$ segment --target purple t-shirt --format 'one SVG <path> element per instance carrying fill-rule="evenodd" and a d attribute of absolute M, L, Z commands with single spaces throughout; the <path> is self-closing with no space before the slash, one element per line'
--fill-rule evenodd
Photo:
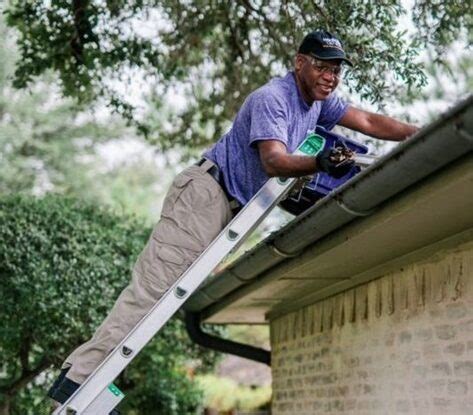
<path fill-rule="evenodd" d="M 218 165 L 221 170 L 226 187 L 229 193 L 244 206 L 269 178 L 263 168 L 256 143 L 263 140 L 278 140 L 284 143 L 291 154 L 307 135 L 315 129 L 316 124 L 323 126 L 330 131 L 346 112 L 347 105 L 343 100 L 332 94 L 324 101 L 316 101 L 310 106 L 302 99 L 296 84 L 294 73 L 290 72 L 282 78 L 276 78 L 254 91 L 248 96 L 237 114 L 230 131 L 221 137 L 215 145 L 204 153 L 204 157 L 208 158 Z"/>

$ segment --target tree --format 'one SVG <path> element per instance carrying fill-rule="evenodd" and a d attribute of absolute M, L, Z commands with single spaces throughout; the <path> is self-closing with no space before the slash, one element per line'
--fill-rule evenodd
<path fill-rule="evenodd" d="M 284 1 L 280 0 L 203 0 L 181 1 L 172 0 L 126 1 L 61 0 L 53 2 L 40 1 L 34 2 L 12 1 L 7 11 L 8 23 L 18 29 L 21 58 L 17 64 L 15 86 L 25 87 L 37 76 L 51 69 L 59 76 L 64 95 L 75 97 L 84 102 L 104 97 L 114 109 L 125 116 L 162 149 L 179 144 L 190 147 L 201 146 L 214 140 L 226 127 L 247 93 L 290 64 L 297 46 L 305 32 L 317 26 L 336 32 L 346 43 L 346 47 L 356 65 L 347 78 L 348 85 L 365 99 L 378 102 L 395 94 L 400 84 L 412 94 L 425 84 L 426 79 L 421 66 L 415 59 L 422 46 L 432 45 L 437 60 L 441 61 L 443 49 L 453 40 L 471 29 L 472 15 L 466 2 L 419 0 L 414 4 L 414 16 L 418 31 L 412 36 L 398 26 L 398 21 L 407 13 L 400 0 L 377 2 L 339 0 L 335 2 Z M 140 117 L 123 95 L 123 85 L 140 72 L 152 87 L 148 92 L 148 97 L 154 105 L 146 116 Z M 170 111 L 165 92 L 177 85 L 186 99 L 185 110 L 170 115 L 168 123 L 162 123 L 161 112 Z"/>
<path fill-rule="evenodd" d="M 2 357 L 0 368 L 0 415 L 38 414 L 49 406 L 44 397 L 49 370 L 53 364 L 57 366 L 74 348 L 89 338 L 93 331 L 103 319 L 119 293 L 128 282 L 132 263 L 142 248 L 149 233 L 147 229 L 131 218 L 121 217 L 73 199 L 48 196 L 41 199 L 17 196 L 0 198 L 0 273 L 2 281 L 0 288 L 0 350 Z M 127 414 L 133 414 L 132 410 L 155 406 L 162 409 L 161 413 L 172 415 L 195 412 L 200 403 L 200 393 L 183 374 L 184 363 L 190 359 L 207 366 L 214 361 L 215 354 L 202 351 L 188 339 L 181 321 L 176 319 L 171 321 L 138 359 L 127 370 L 121 378 L 123 389 L 140 398 L 126 403 Z"/>

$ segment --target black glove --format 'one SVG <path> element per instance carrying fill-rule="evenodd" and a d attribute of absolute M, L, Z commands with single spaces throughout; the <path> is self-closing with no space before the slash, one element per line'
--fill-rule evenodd
<path fill-rule="evenodd" d="M 355 161 L 351 158 L 353 153 L 345 147 L 338 147 L 334 148 L 325 148 L 316 156 L 316 160 L 319 170 L 327 173 L 331 176 L 338 179 L 348 174 L 355 164 Z"/>

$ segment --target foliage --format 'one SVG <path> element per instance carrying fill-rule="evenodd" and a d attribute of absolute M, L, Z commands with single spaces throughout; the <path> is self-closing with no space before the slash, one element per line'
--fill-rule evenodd
<path fill-rule="evenodd" d="M 418 0 L 413 8 L 417 31 L 412 37 L 397 24 L 406 12 L 400 0 L 377 2 L 339 0 L 335 2 L 324 2 L 266 0 L 229 2 L 220 0 L 137 0 L 131 1 L 117 0 L 102 2 L 90 0 L 25 2 L 13 0 L 6 12 L 9 24 L 18 29 L 21 54 L 15 73 L 15 86 L 24 88 L 37 76 L 51 69 L 59 76 L 64 94 L 85 103 L 104 96 L 112 107 L 131 121 L 154 143 L 163 149 L 180 144 L 189 147 L 201 146 L 218 137 L 226 127 L 246 95 L 273 75 L 290 66 L 298 43 L 307 31 L 321 27 L 336 33 L 345 41 L 347 49 L 356 65 L 347 78 L 348 85 L 365 99 L 378 102 L 397 93 L 400 83 L 412 93 L 425 83 L 425 76 L 416 57 L 422 45 L 433 45 L 439 60 L 442 51 L 453 39 L 471 28 L 471 15 L 466 2 Z M 143 76 L 150 87 L 147 95 L 155 105 L 147 115 L 140 117 L 125 96 L 126 85 L 139 73 Z M 170 88 L 177 89 L 186 99 L 185 108 L 179 112 L 169 110 L 174 95 L 166 95 Z M 164 112 L 168 122 L 162 121 Z"/>
<path fill-rule="evenodd" d="M 421 42 L 426 46 L 431 46 L 434 51 L 432 58 L 433 62 L 446 64 L 445 57 L 450 46 L 461 37 L 461 33 L 466 29 L 469 37 L 469 44 L 471 44 L 473 34 L 472 30 L 473 22 L 473 7 L 471 3 L 458 1 L 420 0 L 416 0 L 413 10 L 413 20 L 418 23 L 420 28 L 418 36 Z"/>
<path fill-rule="evenodd" d="M 150 224 L 155 222 L 159 212 L 156 207 L 170 180 L 173 169 L 166 166 L 166 157 L 157 158 L 155 150 L 141 139 L 117 117 L 104 114 L 97 116 L 84 108 L 79 108 L 72 99 L 62 98 L 49 75 L 36 83 L 29 91 L 12 89 L 13 64 L 17 57 L 14 30 L 6 27 L 0 17 L 0 42 L 6 46 L 0 49 L 0 178 L 0 195 L 15 193 L 41 195 L 47 192 L 79 197 L 92 203 L 110 207 L 119 212 L 132 213 L 144 218 Z M 110 153 L 115 155 L 110 163 Z"/>
<path fill-rule="evenodd" d="M 197 381 L 204 393 L 205 399 L 205 404 L 207 407 L 221 411 L 228 411 L 233 409 L 248 410 L 252 410 L 260 408 L 268 404 L 271 398 L 271 390 L 270 386 L 258 387 L 251 387 L 239 385 L 235 382 L 228 378 L 217 377 L 212 375 L 204 375 L 197 377 Z"/>
<path fill-rule="evenodd" d="M 0 183 L 0 194 L 13 192 L 29 194 L 40 194 L 53 189 L 57 192 L 67 193 L 77 185 L 83 176 L 82 159 L 93 152 L 93 147 L 98 143 L 120 137 L 124 132 L 124 128 L 117 122 L 100 123 L 92 117 L 88 116 L 70 99 L 62 99 L 58 88 L 53 85 L 51 79 L 44 79 L 33 86 L 30 91 L 18 91 L 11 87 L 10 79 L 13 72 L 13 62 L 17 57 L 14 40 L 13 31 L 6 28 L 0 18 L 0 41 L 5 47 L 0 48 L 0 175 L 2 179 Z"/>
<path fill-rule="evenodd" d="M 228 334 L 229 338 L 237 342 L 248 344 L 258 347 L 269 348 L 269 325 L 266 324 L 262 325 L 255 325 L 236 324 L 232 325 L 227 325 Z"/>
<path fill-rule="evenodd" d="M 50 196 L 39 199 L 16 196 L 0 198 L 0 274 L 3 280 L 0 289 L 0 350 L 2 354 L 0 373 L 0 400 L 4 408 L 11 405 L 11 414 L 36 414 L 48 404 L 38 398 L 48 375 L 45 371 L 52 365 L 58 365 L 72 349 L 90 337 L 94 328 L 101 322 L 117 296 L 128 282 L 132 263 L 144 245 L 149 232 L 135 220 L 110 214 L 106 211 L 76 200 Z M 160 402 L 162 413 L 173 415 L 183 413 L 180 409 L 198 408 L 199 394 L 188 380 L 182 379 L 181 372 L 185 360 L 194 359 L 197 366 L 213 364 L 215 354 L 205 354 L 187 339 L 181 320 L 173 320 L 122 377 L 123 388 L 141 396 L 139 402 L 150 407 Z M 130 403 L 127 408 L 134 408 L 137 403 Z"/>

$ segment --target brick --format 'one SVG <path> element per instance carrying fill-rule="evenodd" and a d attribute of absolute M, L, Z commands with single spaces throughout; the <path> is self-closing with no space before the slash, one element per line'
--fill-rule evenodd
<path fill-rule="evenodd" d="M 468 391 L 468 386 L 466 382 L 462 381 L 452 381 L 448 383 L 447 389 L 450 395 L 457 396 L 466 395 Z"/>
<path fill-rule="evenodd" d="M 419 360 L 421 356 L 420 352 L 416 351 L 412 351 L 407 353 L 406 353 L 403 358 L 403 362 L 409 364 L 413 362 L 415 362 Z"/>
<path fill-rule="evenodd" d="M 344 407 L 343 402 L 339 400 L 334 400 L 327 402 L 324 407 L 324 410 L 327 412 L 331 412 L 333 411 L 338 412 L 343 411 Z"/>
<path fill-rule="evenodd" d="M 456 356 L 460 356 L 464 354 L 465 348 L 465 344 L 461 343 L 456 343 L 454 344 L 449 345 L 443 350 L 448 354 L 452 354 Z"/>
<path fill-rule="evenodd" d="M 447 381 L 444 379 L 435 379 L 427 382 L 430 392 L 436 395 L 439 395 L 444 393 L 446 387 Z"/>
<path fill-rule="evenodd" d="M 473 319 L 459 324 L 458 327 L 459 332 L 465 333 L 468 332 L 470 333 L 473 332 Z"/>
<path fill-rule="evenodd" d="M 408 413 L 410 409 L 410 402 L 406 400 L 400 400 L 396 402 L 396 411 L 399 413 Z"/>
<path fill-rule="evenodd" d="M 416 365 L 412 367 L 413 372 L 419 376 L 420 377 L 424 377 L 428 374 L 429 370 L 430 369 L 426 366 L 420 365 Z"/>
<path fill-rule="evenodd" d="M 303 355 L 301 354 L 297 354 L 294 358 L 295 362 L 297 363 L 301 363 L 304 359 L 303 360 Z"/>
<path fill-rule="evenodd" d="M 432 365 L 432 372 L 433 376 L 449 376 L 451 373 L 451 368 L 448 362 L 439 362 L 441 363 L 436 363 Z"/>
<path fill-rule="evenodd" d="M 366 380 L 368 377 L 368 371 L 366 370 L 359 370 L 356 372 L 359 379 L 361 379 Z"/>
<path fill-rule="evenodd" d="M 430 360 L 435 360 L 440 359 L 442 355 L 441 350 L 441 348 L 436 344 L 425 344 L 423 347 L 423 355 L 425 359 Z"/>
<path fill-rule="evenodd" d="M 287 399 L 287 393 L 288 392 L 279 390 L 275 393 L 275 397 L 276 401 L 281 401 Z"/>
<path fill-rule="evenodd" d="M 393 393 L 397 393 L 401 395 L 404 395 L 406 388 L 404 383 L 392 383 L 390 386 L 390 388 Z M 409 384 L 409 388 L 410 390 L 410 386 Z"/>
<path fill-rule="evenodd" d="M 345 410 L 349 412 L 349 413 L 353 413 L 357 406 L 357 400 L 355 399 L 347 399 L 349 400 L 345 400 Z"/>
<path fill-rule="evenodd" d="M 456 334 L 456 327 L 452 325 L 442 325 L 435 327 L 436 333 L 437 338 L 443 340 L 449 340 L 455 338 Z"/>
<path fill-rule="evenodd" d="M 349 387 L 347 386 L 339 386 L 338 389 L 339 396 L 343 396 L 344 397 L 348 395 L 349 393 Z"/>
<path fill-rule="evenodd" d="M 360 364 L 360 359 L 357 357 L 353 358 L 351 358 L 344 360 L 344 364 L 349 368 L 355 368 L 359 366 Z"/>
<path fill-rule="evenodd" d="M 433 308 L 435 309 L 430 309 L 429 312 L 430 317 L 435 320 L 439 320 L 443 319 L 444 315 L 444 311 L 440 308 Z"/>
<path fill-rule="evenodd" d="M 446 310 L 446 316 L 448 319 L 457 320 L 462 318 L 466 316 L 468 312 L 468 309 L 464 303 L 452 303 L 447 305 Z"/>
<path fill-rule="evenodd" d="M 469 396 L 465 399 L 463 398 L 459 403 L 459 407 L 462 412 L 460 413 L 467 415 L 471 415 L 473 412 L 473 397 Z"/>
<path fill-rule="evenodd" d="M 384 342 L 386 347 L 388 347 L 388 348 L 393 346 L 395 342 L 396 334 L 394 333 L 389 333 L 386 337 Z"/>
<path fill-rule="evenodd" d="M 328 392 L 327 389 L 323 388 L 317 388 L 314 393 L 316 397 L 320 398 L 324 398 L 324 397 L 328 396 Z"/>
<path fill-rule="evenodd" d="M 454 374 L 457 376 L 473 376 L 473 361 L 459 361 L 454 363 Z"/>
<path fill-rule="evenodd" d="M 418 392 L 422 392 L 426 390 L 427 388 L 426 382 L 422 381 L 414 381 L 413 385 L 413 389 Z"/>
<path fill-rule="evenodd" d="M 367 395 L 372 393 L 375 388 L 374 385 L 366 384 L 355 384 L 353 388 L 355 395 Z"/>
<path fill-rule="evenodd" d="M 293 411 L 294 407 L 294 403 L 290 402 L 283 402 L 285 403 L 281 403 L 277 406 L 279 407 L 278 409 L 284 412 L 285 411 Z"/>
<path fill-rule="evenodd" d="M 413 402 L 413 406 L 416 410 L 415 413 L 419 413 L 419 410 L 423 410 L 422 414 L 423 413 L 429 413 L 426 411 L 430 408 L 430 404 L 428 400 L 426 399 L 415 399 Z"/>
<path fill-rule="evenodd" d="M 369 410 L 370 408 L 370 401 L 363 400 L 359 400 L 357 403 L 357 409 L 360 410 Z"/>
<path fill-rule="evenodd" d="M 362 359 L 362 365 L 365 366 L 371 365 L 373 362 L 373 357 L 371 356 L 367 356 Z"/>
<path fill-rule="evenodd" d="M 360 410 L 374 410 L 381 409 L 383 405 L 380 401 L 376 400 L 362 400 L 357 403 L 357 408 Z"/>
<path fill-rule="evenodd" d="M 447 399 L 434 397 L 436 398 L 433 398 L 433 403 L 434 407 L 441 409 L 451 407 L 452 403 L 452 401 Z"/>
<path fill-rule="evenodd" d="M 318 401 L 314 401 L 312 405 L 312 409 L 316 411 L 320 410 L 321 409 L 323 405 L 322 402 Z"/>
<path fill-rule="evenodd" d="M 417 330 L 416 330 L 414 334 L 417 339 L 423 342 L 431 340 L 433 336 L 433 332 L 432 328 L 422 328 Z"/>
<path fill-rule="evenodd" d="M 403 332 L 399 333 L 399 343 L 402 344 L 410 343 L 412 339 L 412 334 L 408 331 L 401 331 Z"/>
<path fill-rule="evenodd" d="M 297 378 L 296 380 L 295 378 L 294 384 L 296 388 L 303 388 L 303 378 Z"/>
<path fill-rule="evenodd" d="M 329 387 L 327 390 L 327 396 L 330 397 L 340 397 L 345 396 L 347 395 L 349 390 L 348 386 L 332 386 L 334 387 Z"/>

